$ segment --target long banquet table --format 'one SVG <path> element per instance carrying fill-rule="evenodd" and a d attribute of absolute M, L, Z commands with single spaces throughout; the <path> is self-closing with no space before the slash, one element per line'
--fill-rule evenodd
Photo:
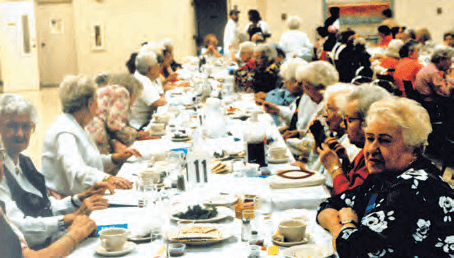
<path fill-rule="evenodd" d="M 327 188 L 323 185 L 307 187 L 280 189 L 271 189 L 266 178 L 258 177 L 243 177 L 237 170 L 233 173 L 223 174 L 213 174 L 207 184 L 182 192 L 171 190 L 166 191 L 165 198 L 157 204 L 143 208 L 133 207 L 117 207 L 93 212 L 91 216 L 98 225 L 127 224 L 128 229 L 134 234 L 141 231 L 159 227 L 164 233 L 176 227 L 176 223 L 169 218 L 177 205 L 185 205 L 199 203 L 211 195 L 226 193 L 237 196 L 241 196 L 245 194 L 254 194 L 269 202 L 272 210 L 272 223 L 267 229 L 261 228 L 259 221 L 257 227 L 267 247 L 271 246 L 270 231 L 275 232 L 279 221 L 292 218 L 297 214 L 306 216 L 308 222 L 307 231 L 310 236 L 309 243 L 331 247 L 331 235 L 315 223 L 316 209 L 321 202 L 330 196 Z M 247 245 L 241 241 L 241 220 L 234 218 L 233 206 L 229 206 L 233 216 L 218 223 L 231 237 L 222 242 L 205 246 L 187 246 L 184 257 L 247 257 L 248 249 Z M 170 131 L 160 139 L 143 141 L 137 141 L 132 147 L 137 149 L 143 154 L 143 158 L 133 158 L 123 165 L 118 175 L 137 183 L 137 175 L 148 167 L 148 160 L 152 153 L 190 147 L 191 142 L 172 142 L 170 136 Z M 96 247 L 100 245 L 99 237 L 90 237 L 82 242 L 69 257 L 101 257 L 95 251 Z M 286 146 L 270 116 L 266 114 L 259 114 L 259 120 L 266 129 L 267 135 L 274 139 L 273 146 Z M 129 257 L 155 257 L 156 252 L 163 243 L 152 243 L 136 244 L 134 250 L 124 256 Z M 106 196 L 110 203 L 116 203 L 137 204 L 137 194 L 133 187 L 133 190 L 117 190 L 113 196 Z M 209 139 L 204 143 L 215 148 L 225 148 L 237 145 L 244 145 L 244 143 L 234 141 L 235 135 L 216 139 Z M 233 120 L 226 117 L 226 129 L 241 134 L 241 128 L 248 127 L 248 121 Z M 268 168 L 273 173 L 282 168 L 291 168 L 289 163 L 294 160 L 287 148 L 289 159 L 286 164 L 269 164 Z M 281 252 L 287 247 L 280 247 L 279 254 L 275 257 L 284 257 Z M 259 257 L 268 257 L 266 250 L 261 252 Z M 250 99 L 242 103 L 250 102 L 248 106 L 254 105 Z"/>

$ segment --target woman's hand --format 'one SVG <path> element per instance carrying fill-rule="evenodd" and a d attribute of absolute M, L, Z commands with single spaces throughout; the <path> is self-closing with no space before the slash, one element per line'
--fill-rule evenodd
<path fill-rule="evenodd" d="M 291 130 L 293 131 L 287 130 L 287 132 L 286 130 L 282 136 L 285 141 L 289 139 L 290 138 L 298 138 L 299 136 L 299 131 L 297 130 Z"/>
<path fill-rule="evenodd" d="M 329 173 L 333 173 L 334 167 L 337 166 L 340 168 L 342 164 L 341 163 L 338 156 L 337 156 L 336 152 L 329 148 L 329 147 L 326 143 L 322 143 L 322 148 L 318 148 L 318 151 L 320 156 L 320 160 L 322 164 Z"/>
<path fill-rule="evenodd" d="M 94 195 L 87 198 L 85 198 L 80 208 L 73 214 L 77 215 L 90 215 L 92 211 L 105 209 L 108 207 L 107 200 L 101 195 Z"/>
<path fill-rule="evenodd" d="M 116 189 L 131 189 L 133 184 L 133 183 L 126 179 L 121 177 L 112 176 L 106 181 L 114 185 Z"/>
<path fill-rule="evenodd" d="M 115 187 L 111 184 L 106 182 L 97 182 L 91 187 L 85 191 L 81 193 L 78 194 L 78 197 L 82 202 L 87 198 L 94 195 L 104 195 L 107 189 L 112 195 L 114 192 Z"/>
<path fill-rule="evenodd" d="M 295 162 L 291 162 L 290 165 L 299 167 L 299 168 L 303 170 L 306 169 L 306 168 L 303 162 L 299 161 L 293 161 Z"/>
<path fill-rule="evenodd" d="M 341 222 L 344 221 L 352 220 L 358 223 L 358 218 L 356 213 L 352 208 L 348 207 L 347 208 L 343 208 L 338 212 L 339 216 Z"/>
<path fill-rule="evenodd" d="M 279 112 L 279 107 L 276 105 L 272 103 L 265 101 L 263 103 L 263 107 L 265 112 L 271 114 L 278 114 Z"/>
<path fill-rule="evenodd" d="M 287 130 L 288 132 L 289 126 L 283 126 L 279 128 L 278 129 L 278 130 L 281 135 L 285 133 Z"/>
<path fill-rule="evenodd" d="M 89 218 L 88 216 L 84 215 L 78 215 L 74 220 L 74 221 L 70 227 L 68 228 L 67 233 L 71 234 L 75 239 L 78 243 L 92 234 L 97 228 L 95 221 Z"/>
<path fill-rule="evenodd" d="M 111 156 L 113 162 L 115 163 L 119 163 L 124 162 L 133 155 L 137 157 L 142 157 L 141 153 L 137 150 L 133 148 L 127 148 L 118 153 L 113 153 Z"/>

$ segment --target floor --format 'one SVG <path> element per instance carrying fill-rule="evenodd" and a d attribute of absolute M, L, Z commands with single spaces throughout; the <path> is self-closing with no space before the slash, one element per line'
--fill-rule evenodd
<path fill-rule="evenodd" d="M 47 87 L 42 89 L 39 91 L 33 91 L 19 92 L 19 94 L 30 100 L 34 104 L 38 111 L 39 118 L 39 122 L 34 133 L 31 138 L 29 148 L 24 153 L 31 157 L 38 169 L 41 169 L 41 156 L 42 144 L 47 130 L 50 125 L 61 112 L 61 106 L 58 95 L 58 87 Z M 449 166 L 444 175 L 444 179 L 450 182 L 453 187 L 454 183 L 452 179 L 454 172 L 454 168 Z M 440 162 L 434 159 L 433 161 L 440 166 Z"/>

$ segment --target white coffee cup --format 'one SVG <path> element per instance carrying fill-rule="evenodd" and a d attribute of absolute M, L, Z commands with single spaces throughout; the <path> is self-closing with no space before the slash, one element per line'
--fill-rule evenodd
<path fill-rule="evenodd" d="M 286 147 L 272 147 L 269 149 L 270 157 L 273 159 L 282 159 L 286 157 Z"/>
<path fill-rule="evenodd" d="M 306 228 L 307 224 L 305 221 L 301 220 L 285 220 L 280 223 L 278 227 L 279 228 L 279 232 L 283 235 L 288 242 L 296 242 L 301 241 L 306 234 Z"/>
<path fill-rule="evenodd" d="M 127 229 L 121 228 L 108 228 L 100 231 L 99 234 L 101 240 L 101 244 L 104 249 L 111 252 L 112 251 L 119 251 L 123 250 L 125 244 L 127 239 L 130 234 L 130 233 Z"/>
<path fill-rule="evenodd" d="M 149 129 L 150 127 L 150 133 L 156 133 L 154 134 L 163 133 L 165 132 L 165 123 L 151 123 Z"/>
<path fill-rule="evenodd" d="M 153 169 L 151 170 L 145 170 L 141 172 L 140 171 L 139 177 L 141 184 L 154 184 L 158 183 L 161 177 L 160 174 L 160 172 Z"/>
<path fill-rule="evenodd" d="M 166 151 L 155 151 L 157 152 L 150 153 L 150 160 L 153 157 L 154 158 L 154 162 L 165 161 L 167 156 Z"/>
<path fill-rule="evenodd" d="M 169 114 L 165 114 L 166 113 L 162 114 L 155 114 L 154 117 L 155 121 L 159 123 L 168 123 L 173 117 L 173 116 Z"/>
<path fill-rule="evenodd" d="M 258 164 L 251 163 L 247 163 L 243 168 L 243 169 L 245 176 L 250 177 L 252 177 L 257 176 L 260 165 Z"/>

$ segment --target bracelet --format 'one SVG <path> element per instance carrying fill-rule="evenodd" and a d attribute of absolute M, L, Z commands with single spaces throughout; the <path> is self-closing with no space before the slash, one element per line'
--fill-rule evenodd
<path fill-rule="evenodd" d="M 356 227 L 358 227 L 358 223 L 354 220 L 345 220 L 347 221 L 343 221 L 342 220 L 341 225 L 352 224 Z"/>
<path fill-rule="evenodd" d="M 65 236 L 72 240 L 74 244 L 72 250 L 74 250 L 77 245 L 77 241 L 76 240 L 73 236 L 68 233 L 63 235 L 64 236 Z"/>

